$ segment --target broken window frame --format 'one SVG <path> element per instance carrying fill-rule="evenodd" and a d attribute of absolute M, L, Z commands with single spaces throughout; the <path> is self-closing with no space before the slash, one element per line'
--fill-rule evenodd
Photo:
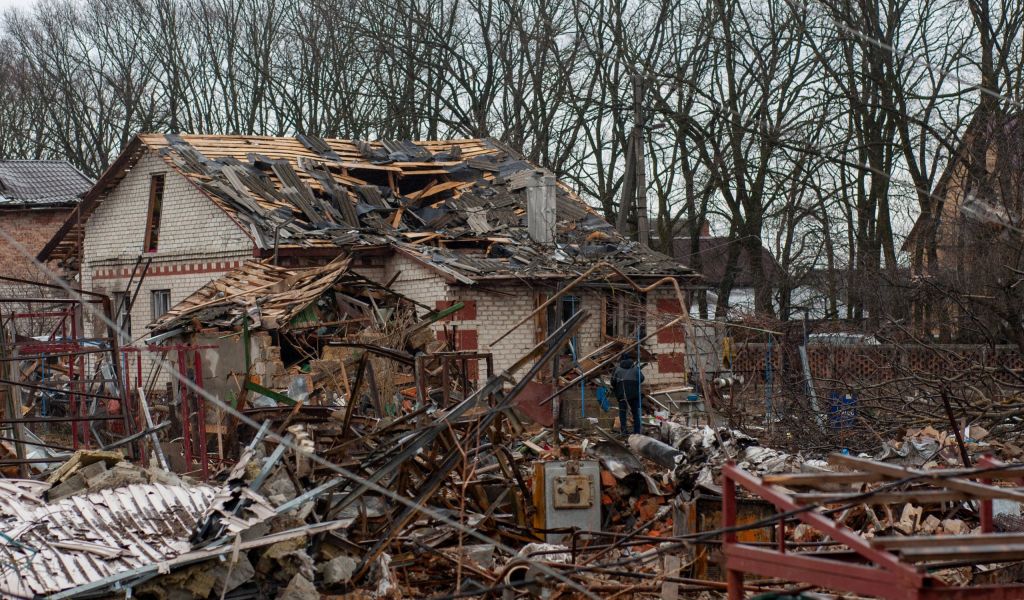
<path fill-rule="evenodd" d="M 602 334 L 602 339 L 637 339 L 639 330 L 639 337 L 645 337 L 646 330 L 647 294 L 638 294 L 631 291 L 611 290 L 605 293 L 602 299 L 602 313 L 603 317 Z"/>
<path fill-rule="evenodd" d="M 114 319 L 119 331 L 119 342 L 122 346 L 130 344 L 132 339 L 131 326 L 132 326 L 130 309 L 129 311 L 127 305 L 130 300 L 130 293 L 115 291 L 112 295 L 112 299 L 114 310 Z"/>
<path fill-rule="evenodd" d="M 551 335 L 560 328 L 578 312 L 582 311 L 583 305 L 583 301 L 582 297 L 577 295 L 568 294 L 559 298 L 557 302 L 553 303 L 548 307 L 546 316 L 547 328 L 547 336 Z M 562 350 L 562 356 L 570 356 L 575 348 L 579 352 L 578 346 L 579 340 L 578 336 L 574 336 Z"/>
<path fill-rule="evenodd" d="M 162 173 L 158 174 L 153 174 L 150 179 L 150 183 L 149 198 L 147 212 L 147 220 L 143 250 L 145 253 L 153 253 L 157 252 L 159 241 L 159 234 L 162 217 L 163 203 L 163 199 L 165 187 L 165 175 Z"/>

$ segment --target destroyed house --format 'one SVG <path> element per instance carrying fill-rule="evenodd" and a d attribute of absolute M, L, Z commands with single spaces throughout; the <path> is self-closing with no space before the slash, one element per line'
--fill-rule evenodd
<path fill-rule="evenodd" d="M 351 256 L 351 270 L 415 302 L 421 314 L 460 303 L 463 307 L 431 328 L 453 350 L 492 353 L 496 371 L 504 369 L 578 310 L 592 315 L 578 335 L 571 354 L 577 359 L 616 340 L 633 340 L 684 310 L 672 286 L 664 285 L 647 293 L 636 291 L 667 277 L 682 285 L 694 279 L 692 271 L 669 257 L 626 239 L 549 172 L 529 163 L 515 151 L 492 139 L 403 142 L 364 142 L 314 138 L 141 134 L 132 140 L 39 255 L 77 273 L 83 288 L 112 295 L 129 343 L 149 337 L 147 326 L 201 287 L 255 258 L 288 268 L 324 264 L 343 254 Z M 662 330 L 645 342 L 649 382 L 678 381 L 685 375 L 682 326 Z M 596 266 L 591 277 L 536 316 L 530 314 L 567 283 Z M 498 341 L 501 335 L 527 316 L 531 321 Z"/>

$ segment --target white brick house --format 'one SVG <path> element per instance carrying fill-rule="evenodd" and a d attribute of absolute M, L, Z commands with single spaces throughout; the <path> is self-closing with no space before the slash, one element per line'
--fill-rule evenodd
<path fill-rule="evenodd" d="M 341 252 L 355 253 L 354 270 L 432 309 L 462 300 L 467 306 L 435 329 L 456 325 L 458 349 L 493 352 L 496 370 L 503 370 L 546 335 L 537 323 L 527 323 L 496 345 L 491 342 L 597 260 L 610 260 L 643 286 L 666 275 L 687 283 L 691 273 L 668 257 L 626 242 L 564 187 L 557 188 L 557 232 L 551 245 L 533 244 L 526 238 L 524 193 L 512 184 L 516 174 L 533 168 L 500 144 L 486 140 L 363 144 L 338 140 L 221 136 L 169 136 L 146 134 L 135 137 L 39 256 L 78 271 L 82 288 L 112 295 L 135 291 L 131 273 L 141 257 L 151 262 L 130 314 L 131 340 L 137 343 L 148 335 L 146 327 L 159 313 L 247 259 L 277 257 L 281 264 L 306 264 L 327 261 Z M 607 278 L 572 291 L 569 309 L 557 304 L 554 311 L 584 309 L 592 314 L 578 336 L 582 355 L 605 343 L 610 335 L 631 335 L 610 308 L 629 293 L 629 285 Z M 684 376 L 682 328 L 664 331 L 644 347 L 657 358 L 647 376 L 652 383 L 681 383 Z M 645 296 L 644 318 L 650 329 L 681 311 L 669 285 Z M 477 212 L 471 226 L 451 224 L 450 216 Z M 427 224 L 431 218 L 449 222 L 434 229 Z M 87 321 L 87 333 L 99 324 Z M 595 247 L 606 254 L 589 256 Z M 550 194 L 552 216 L 556 195 Z"/>

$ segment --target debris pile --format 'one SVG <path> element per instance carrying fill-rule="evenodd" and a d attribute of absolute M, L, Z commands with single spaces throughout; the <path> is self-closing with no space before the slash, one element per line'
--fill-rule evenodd
<path fill-rule="evenodd" d="M 764 446 L 746 431 L 729 426 L 703 401 L 652 398 L 642 434 L 615 436 L 587 418 L 565 428 L 556 402 L 559 392 L 605 375 L 623 352 L 649 358 L 625 340 L 612 340 L 581 357 L 573 345 L 590 313 L 581 309 L 537 329 L 547 336 L 498 373 L 487 353 L 459 350 L 430 327 L 463 306 L 427 307 L 351 271 L 352 256 L 319 267 L 295 268 L 254 261 L 198 290 L 154 324 L 151 343 L 183 348 L 172 361 L 170 393 L 150 401 L 139 387 L 137 409 L 147 426 L 110 447 L 47 457 L 35 463 L 40 480 L 0 480 L 0 516 L 8 558 L 0 571 L 0 593 L 21 597 L 267 598 L 312 599 L 327 594 L 366 598 L 483 597 L 677 597 L 682 593 L 736 589 L 724 576 L 739 544 L 751 544 L 744 566 L 769 547 L 824 560 L 830 555 L 863 550 L 880 538 L 898 553 L 875 562 L 916 560 L 955 583 L 983 581 L 982 575 L 902 549 L 895 537 L 918 539 L 1021 529 L 1023 493 L 972 481 L 995 476 L 981 455 L 995 451 L 1012 460 L 1020 450 L 988 441 L 988 433 L 974 426 L 948 435 L 926 427 L 884 444 L 877 460 L 839 454 L 823 459 Z M 750 589 L 769 592 L 783 586 L 775 580 L 748 581 Z M 548 404 L 546 421 L 526 409 Z M 206 447 L 209 432 L 218 436 L 217 451 Z M 1016 550 L 989 562 L 1003 567 Z M 1024 476 L 1016 465 L 997 474 Z M 827 589 L 829 584 L 809 575 L 808 581 Z"/>
<path fill-rule="evenodd" d="M 599 429 L 558 431 L 524 423 L 511 408 L 517 392 L 574 331 L 570 322 L 536 350 L 541 355 L 518 381 L 503 372 L 447 407 L 437 402 L 395 418 L 361 414 L 351 420 L 352 435 L 332 435 L 341 425 L 345 412 L 288 407 L 291 418 L 266 419 L 244 442 L 237 461 L 205 482 L 126 462 L 119 451 L 81 451 L 48 474 L 46 481 L 0 480 L 0 510 L 8 557 L 0 579 L 1 593 L 23 597 L 81 597 L 122 593 L 148 598 L 318 598 L 327 593 L 369 598 L 512 595 L 665 597 L 686 592 L 724 590 L 718 544 L 723 526 L 723 475 L 735 468 L 780 490 L 817 489 L 793 494 L 795 517 L 778 529 L 773 506 L 743 489 L 737 499 L 741 541 L 784 542 L 792 552 L 842 550 L 844 543 L 798 520 L 801 506 L 818 507 L 861 539 L 972 534 L 984 530 L 978 507 L 915 479 L 930 472 L 841 454 L 820 461 L 761 447 L 754 438 L 723 426 L 686 427 L 673 417 L 625 440 Z M 1018 501 L 996 500 L 993 511 L 996 531 L 1012 531 L 1023 519 Z M 950 569 L 935 574 L 943 581 L 961 584 L 992 579 L 985 571 Z M 950 485 L 965 469 L 939 469 Z M 761 581 L 750 588 L 770 592 L 774 585 Z M 847 469 L 858 467 L 871 470 L 855 478 Z"/>

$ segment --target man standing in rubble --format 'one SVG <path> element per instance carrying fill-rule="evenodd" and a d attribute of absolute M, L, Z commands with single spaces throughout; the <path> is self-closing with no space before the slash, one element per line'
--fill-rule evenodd
<path fill-rule="evenodd" d="M 613 390 L 619 404 L 620 434 L 628 435 L 627 424 L 627 405 L 632 416 L 633 422 L 633 433 L 637 434 L 641 433 L 641 419 L 640 384 L 645 380 L 639 364 L 634 363 L 633 359 L 627 356 L 623 356 L 613 373 L 611 382 Z"/>

